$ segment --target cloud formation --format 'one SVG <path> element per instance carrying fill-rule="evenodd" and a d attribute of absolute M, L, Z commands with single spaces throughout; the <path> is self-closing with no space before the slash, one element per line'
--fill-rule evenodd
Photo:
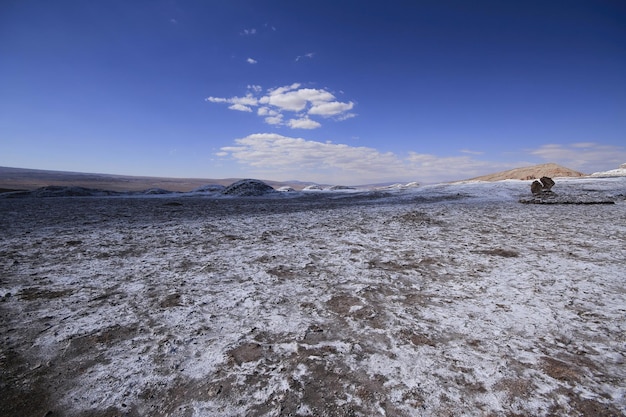
<path fill-rule="evenodd" d="M 323 183 L 353 185 L 386 182 L 405 182 L 436 183 L 461 180 L 543 162 L 538 157 L 546 162 L 555 162 L 567 167 L 589 173 L 614 169 L 626 161 L 626 148 L 594 143 L 551 144 L 519 152 L 516 161 L 504 161 L 496 156 L 496 160 L 481 159 L 481 151 L 459 149 L 458 154 L 444 156 L 415 152 L 399 155 L 392 152 L 382 152 L 374 148 L 308 140 L 302 138 L 285 136 L 273 133 L 257 133 L 235 140 L 234 145 L 220 148 L 216 156 L 236 161 L 249 175 L 269 179 L 298 179 Z M 279 118 L 278 123 L 303 124 L 298 128 L 307 128 L 305 124 L 315 122 L 307 118 L 283 120 L 281 113 L 276 116 L 266 116 Z"/>
<path fill-rule="evenodd" d="M 350 111 L 356 106 L 353 101 L 345 102 L 339 101 L 334 94 L 325 89 L 302 88 L 300 82 L 289 85 L 266 90 L 264 94 L 262 87 L 255 85 L 249 85 L 245 97 L 233 97 L 229 98 L 207 97 L 206 101 L 214 103 L 230 103 L 229 109 L 239 111 L 252 112 L 252 107 L 257 107 L 257 115 L 262 116 L 266 124 L 287 126 L 293 129 L 313 129 L 321 127 L 321 122 L 311 119 L 311 116 L 320 117 L 324 119 L 332 118 L 338 121 L 345 120 L 356 115 Z M 288 121 L 284 121 L 284 113 L 291 113 L 295 114 Z"/>
<path fill-rule="evenodd" d="M 389 181 L 419 181 L 424 183 L 465 179 L 497 170 L 507 169 L 511 166 L 477 160 L 465 155 L 449 157 L 441 157 L 413 152 L 404 157 L 399 156 L 391 152 L 381 152 L 373 148 L 307 140 L 302 138 L 294 138 L 272 133 L 257 133 L 235 140 L 234 146 L 222 147 L 216 156 L 231 158 L 249 169 L 251 174 L 266 178 L 291 179 L 295 178 L 333 184 L 344 183 L 349 185 Z"/>
<path fill-rule="evenodd" d="M 296 119 L 291 119 L 287 122 L 288 126 L 295 129 L 295 128 L 304 129 L 315 129 L 321 127 L 321 124 L 315 121 L 310 119 L 307 117 L 302 117 L 304 118 Z"/>
<path fill-rule="evenodd" d="M 247 58 L 246 62 L 247 61 L 250 64 L 256 64 L 258 61 L 252 58 Z"/>

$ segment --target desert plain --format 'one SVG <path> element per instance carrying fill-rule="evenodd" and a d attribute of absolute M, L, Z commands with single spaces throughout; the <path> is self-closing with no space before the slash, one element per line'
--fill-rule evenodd
<path fill-rule="evenodd" d="M 626 180 L 622 178 L 558 179 L 554 190 L 567 204 L 521 204 L 529 193 L 529 180 L 432 185 L 403 190 L 288 193 L 254 197 L 219 196 L 212 194 L 118 197 L 0 198 L 0 416 L 623 416 L 626 412 Z"/>

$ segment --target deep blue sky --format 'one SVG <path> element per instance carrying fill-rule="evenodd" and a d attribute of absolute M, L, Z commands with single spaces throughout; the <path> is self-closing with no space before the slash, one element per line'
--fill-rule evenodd
<path fill-rule="evenodd" d="M 382 181 L 440 181 L 458 179 L 535 163 L 554 162 L 585 172 L 613 169 L 626 160 L 626 3 L 622 1 L 313 1 L 114 1 L 47 1 L 7 0 L 0 2 L 0 166 L 139 175 L 211 178 L 235 177 L 351 183 Z"/>

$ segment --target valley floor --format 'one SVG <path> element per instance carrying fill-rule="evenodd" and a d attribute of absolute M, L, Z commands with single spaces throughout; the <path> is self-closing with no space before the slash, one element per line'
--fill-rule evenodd
<path fill-rule="evenodd" d="M 526 416 L 625 416 L 626 410 L 626 181 L 597 179 L 557 183 L 554 191 L 614 198 L 614 205 L 520 205 L 518 199 L 528 193 L 528 182 L 434 186 L 410 191 L 243 198 L 65 198 L 0 200 L 0 414 L 27 416 Z"/>

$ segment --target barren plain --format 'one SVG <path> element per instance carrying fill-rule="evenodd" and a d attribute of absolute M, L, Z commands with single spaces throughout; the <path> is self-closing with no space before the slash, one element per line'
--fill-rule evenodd
<path fill-rule="evenodd" d="M 620 416 L 626 414 L 626 184 L 625 178 L 558 180 L 554 190 L 560 196 L 588 201 L 611 199 L 616 204 L 520 204 L 518 200 L 529 194 L 529 181 L 441 185 L 394 191 L 291 193 L 249 198 L 216 196 L 87 197 L 0 199 L 0 416 Z"/>

